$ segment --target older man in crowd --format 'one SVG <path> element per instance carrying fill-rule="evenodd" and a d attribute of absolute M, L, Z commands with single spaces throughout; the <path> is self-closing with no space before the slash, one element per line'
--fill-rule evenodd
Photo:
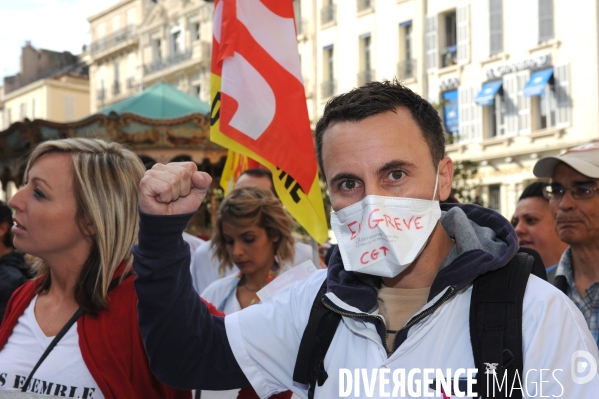
<path fill-rule="evenodd" d="M 532 172 L 538 177 L 551 177 L 551 183 L 545 189 L 554 219 L 555 229 L 560 239 L 570 245 L 558 263 L 554 284 L 564 292 L 577 306 L 583 314 L 595 341 L 599 342 L 599 273 L 599 193 L 599 142 L 589 144 L 574 148 L 559 156 L 544 158 L 538 161 Z"/>

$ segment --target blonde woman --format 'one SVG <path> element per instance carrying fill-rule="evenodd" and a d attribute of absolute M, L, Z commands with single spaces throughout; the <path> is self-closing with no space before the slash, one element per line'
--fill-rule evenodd
<path fill-rule="evenodd" d="M 219 271 L 221 275 L 234 264 L 238 266 L 240 272 L 215 281 L 202 292 L 201 296 L 226 314 L 233 313 L 259 301 L 255 293 L 292 265 L 294 251 L 294 241 L 291 231 L 293 223 L 280 202 L 270 191 L 254 186 L 248 186 L 233 191 L 224 199 L 219 208 L 211 244 L 215 249 L 215 255 L 219 260 Z"/>
<path fill-rule="evenodd" d="M 210 284 L 201 295 L 204 299 L 214 304 L 218 310 L 228 314 L 238 311 L 259 302 L 256 293 L 280 274 L 292 266 L 294 255 L 294 240 L 292 234 L 292 220 L 278 200 L 271 191 L 255 186 L 248 186 L 234 190 L 224 199 L 219 208 L 211 244 L 215 249 L 215 255 L 220 260 L 219 269 L 221 275 L 235 264 L 241 272 L 229 275 Z M 251 388 L 245 388 L 240 391 L 232 391 L 225 397 L 258 398 Z M 274 398 L 289 398 L 292 394 L 289 390 L 270 397 Z M 210 398 L 212 394 L 204 391 L 202 397 Z M 219 393 L 217 397 L 222 398 L 223 393 Z"/>
<path fill-rule="evenodd" d="M 118 144 L 89 139 L 66 139 L 43 142 L 32 152 L 25 171 L 25 186 L 12 197 L 9 204 L 14 210 L 14 243 L 17 248 L 40 259 L 34 266 L 37 277 L 17 290 L 10 300 L 0 332 L 0 372 L 5 382 L 0 389 L 84 398 L 191 398 L 191 392 L 172 389 L 158 382 L 150 371 L 137 323 L 136 296 L 131 275 L 131 250 L 136 241 L 138 225 L 138 184 L 146 170 L 138 157 Z"/>

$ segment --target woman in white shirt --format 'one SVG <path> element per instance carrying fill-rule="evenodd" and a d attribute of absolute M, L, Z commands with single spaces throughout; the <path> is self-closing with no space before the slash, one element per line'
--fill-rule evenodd
<path fill-rule="evenodd" d="M 132 248 L 137 239 L 139 183 L 146 169 L 135 154 L 116 143 L 79 138 L 41 142 L 31 153 L 24 175 L 25 184 L 10 200 L 8 205 L 14 209 L 14 243 L 17 248 L 40 259 L 33 266 L 37 277 L 19 288 L 10 299 L 0 331 L 0 389 L 49 395 L 85 398 L 191 398 L 191 392 L 177 390 L 160 383 L 150 371 L 137 321 L 137 299 L 131 275 Z"/>
<path fill-rule="evenodd" d="M 227 315 L 259 302 L 256 293 L 280 274 L 287 270 L 292 264 L 294 256 L 294 239 L 292 235 L 292 220 L 278 200 L 271 191 L 254 186 L 248 186 L 234 190 L 224 199 L 219 208 L 213 235 L 211 241 L 220 262 L 219 268 L 220 276 L 224 275 L 226 269 L 236 264 L 240 271 L 218 280 L 209 285 L 201 294 L 204 299 L 214 304 L 218 309 Z M 236 392 L 227 391 L 227 394 L 203 391 L 202 398 L 209 397 L 237 397 Z M 290 398 L 292 393 L 288 391 L 270 397 L 272 398 Z M 238 397 L 252 397 L 248 389 L 242 389 Z"/>
<path fill-rule="evenodd" d="M 294 255 L 294 239 L 291 233 L 293 222 L 278 199 L 268 190 L 253 186 L 234 190 L 224 199 L 219 208 L 213 235 L 211 242 L 215 250 L 215 255 L 219 260 L 219 274 L 224 275 L 226 269 L 237 265 L 241 273 L 231 275 L 216 281 L 206 288 L 200 296 L 215 305 L 217 309 L 227 314 L 240 310 L 259 301 L 256 293 L 290 266 Z"/>

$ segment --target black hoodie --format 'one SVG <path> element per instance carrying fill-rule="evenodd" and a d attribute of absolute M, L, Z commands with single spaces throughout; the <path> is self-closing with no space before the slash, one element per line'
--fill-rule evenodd
<path fill-rule="evenodd" d="M 30 266 L 25 263 L 24 256 L 21 252 L 14 250 L 13 251 L 1 257 L 0 258 L 0 323 L 3 318 L 7 304 L 13 292 L 19 287 L 30 279 Z"/>

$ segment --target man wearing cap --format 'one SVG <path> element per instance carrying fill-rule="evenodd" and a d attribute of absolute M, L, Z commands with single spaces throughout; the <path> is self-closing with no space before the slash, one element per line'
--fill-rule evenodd
<path fill-rule="evenodd" d="M 599 141 L 574 148 L 559 156 L 542 158 L 536 164 L 532 172 L 538 177 L 551 177 L 551 184 L 545 188 L 545 192 L 550 201 L 550 207 L 554 220 L 556 233 L 562 241 L 570 245 L 562 256 L 555 271 L 554 284 L 564 292 L 577 306 L 583 314 L 595 341 L 599 343 L 599 314 L 596 310 L 599 306 L 599 193 Z"/>

